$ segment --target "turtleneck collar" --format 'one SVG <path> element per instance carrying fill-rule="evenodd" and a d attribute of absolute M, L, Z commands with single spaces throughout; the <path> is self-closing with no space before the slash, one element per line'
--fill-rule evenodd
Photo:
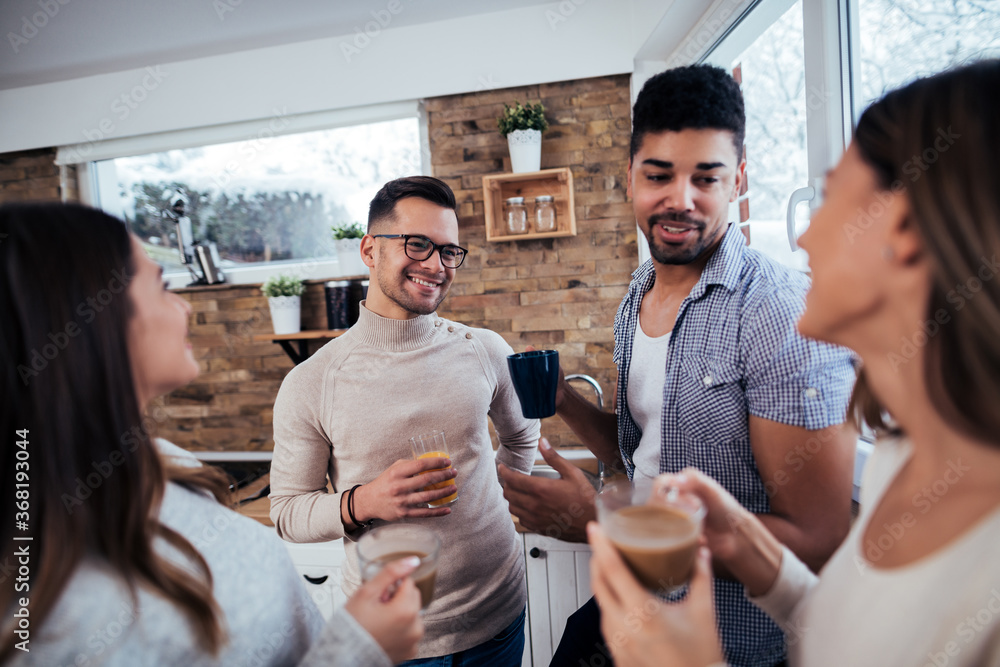
<path fill-rule="evenodd" d="M 365 301 L 361 301 L 359 312 L 359 319 L 351 328 L 351 332 L 358 336 L 365 343 L 385 350 L 402 352 L 418 349 L 429 342 L 435 331 L 435 322 L 439 320 L 435 313 L 404 320 L 387 318 L 374 313 L 366 308 Z"/>

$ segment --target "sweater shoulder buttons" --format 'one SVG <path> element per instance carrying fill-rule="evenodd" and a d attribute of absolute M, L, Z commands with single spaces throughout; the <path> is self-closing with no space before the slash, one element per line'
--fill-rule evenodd
<path fill-rule="evenodd" d="M 448 333 L 456 333 L 456 325 L 450 325 L 446 328 Z M 466 332 L 464 335 L 466 339 L 471 340 L 475 336 L 470 332 Z M 436 320 L 434 326 L 439 328 L 442 324 L 443 320 Z"/>

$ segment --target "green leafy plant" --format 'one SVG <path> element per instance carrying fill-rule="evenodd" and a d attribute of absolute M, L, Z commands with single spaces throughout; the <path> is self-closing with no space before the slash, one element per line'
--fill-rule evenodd
<path fill-rule="evenodd" d="M 300 296 L 304 293 L 305 289 L 304 283 L 301 279 L 286 275 L 276 275 L 268 278 L 261 287 L 261 291 L 268 297 L 291 296 Z"/>
<path fill-rule="evenodd" d="M 361 238 L 366 234 L 365 230 L 359 222 L 343 223 L 332 226 L 333 238 L 337 240 Z"/>
<path fill-rule="evenodd" d="M 515 130 L 534 130 L 545 131 L 549 126 L 544 114 L 544 106 L 540 103 L 523 105 L 515 100 L 513 107 L 504 103 L 504 111 L 498 119 L 498 126 L 500 134 L 505 137 Z"/>

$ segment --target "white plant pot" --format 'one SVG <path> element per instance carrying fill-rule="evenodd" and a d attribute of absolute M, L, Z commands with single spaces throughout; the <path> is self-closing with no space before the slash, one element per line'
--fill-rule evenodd
<path fill-rule="evenodd" d="M 360 251 L 361 239 L 354 238 L 352 239 L 338 239 L 333 242 L 335 246 L 340 267 L 340 272 L 341 276 L 367 275 L 369 272 L 368 268 L 361 259 Z"/>
<path fill-rule="evenodd" d="M 533 172 L 540 170 L 541 138 L 541 130 L 515 130 L 507 135 L 512 171 L 514 173 Z"/>
<path fill-rule="evenodd" d="M 279 296 L 267 298 L 275 334 L 289 334 L 301 332 L 301 296 Z"/>

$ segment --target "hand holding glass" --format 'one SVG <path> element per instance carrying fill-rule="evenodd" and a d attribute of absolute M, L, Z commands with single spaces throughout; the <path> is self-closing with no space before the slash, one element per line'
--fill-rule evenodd
<path fill-rule="evenodd" d="M 432 601 L 437 571 L 437 563 L 442 543 L 439 537 L 431 530 L 423 526 L 415 524 L 391 524 L 376 528 L 364 534 L 357 542 L 357 551 L 362 581 L 366 582 L 373 578 L 380 570 L 391 562 L 407 557 L 414 556 L 420 559 L 420 563 L 415 571 L 410 575 L 421 594 L 421 607 L 426 608 Z"/>
<path fill-rule="evenodd" d="M 410 439 L 414 460 L 439 457 L 449 457 L 444 431 L 433 431 L 428 434 L 415 436 Z M 428 507 L 434 508 L 449 505 L 458 500 L 456 479 L 450 479 L 442 482 L 427 485 L 421 490 L 426 491 L 444 488 L 450 486 L 455 488 L 455 492 L 443 498 L 429 502 Z M 450 463 L 446 468 L 436 468 L 419 473 L 425 474 L 439 470 L 445 470 L 451 467 Z"/>

